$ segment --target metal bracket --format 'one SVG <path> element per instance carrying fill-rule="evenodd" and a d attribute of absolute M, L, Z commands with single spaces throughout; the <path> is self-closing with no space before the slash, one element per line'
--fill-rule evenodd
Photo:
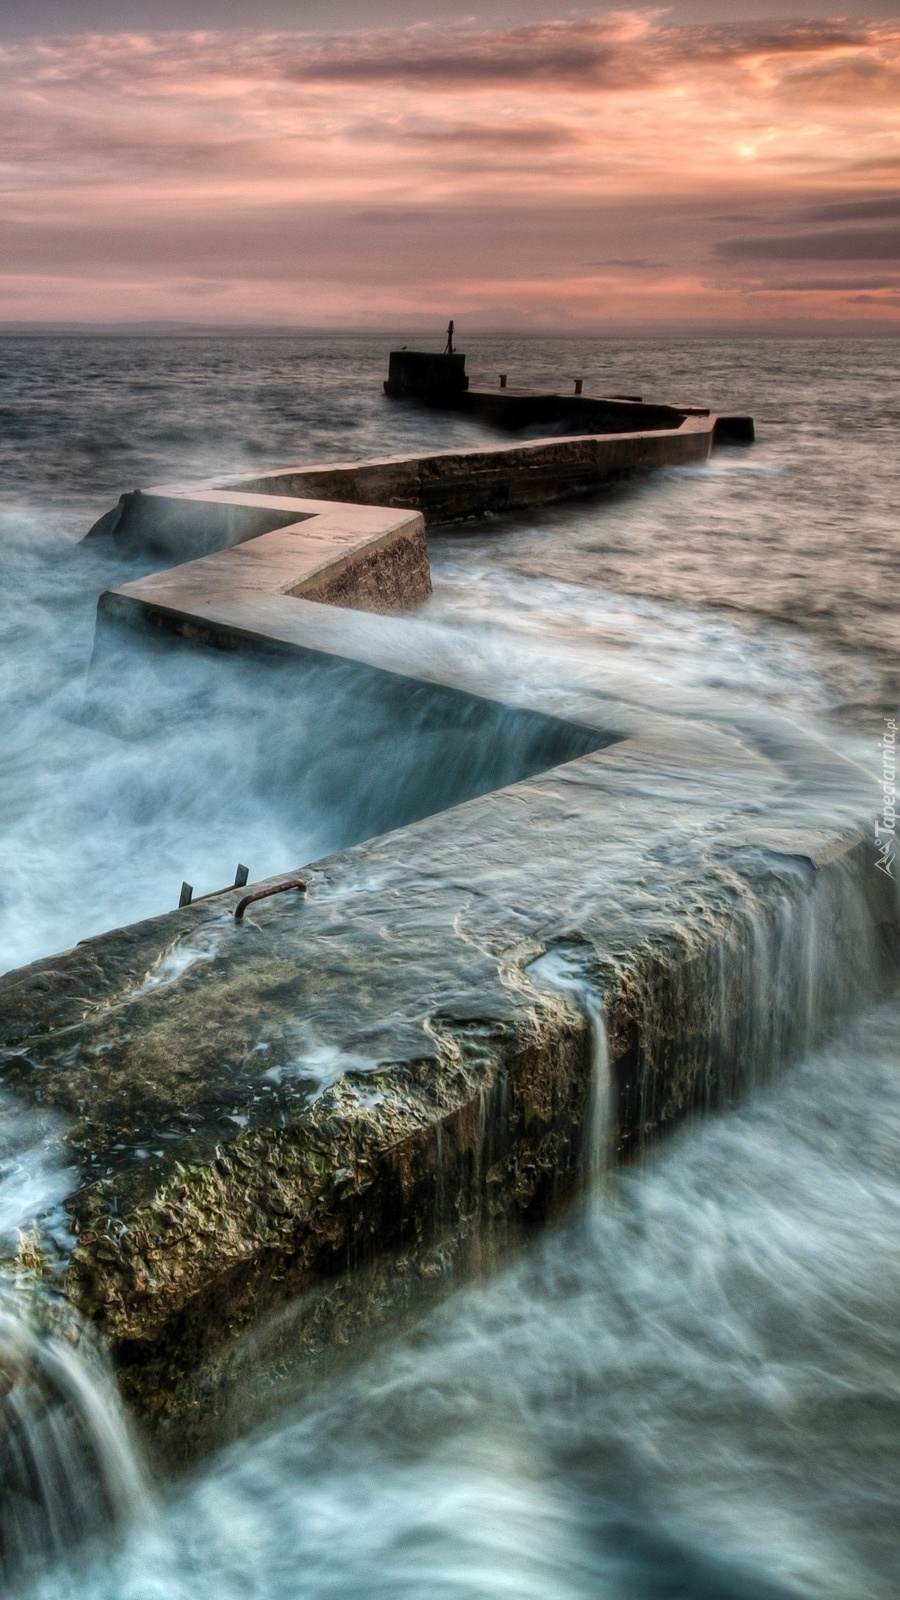
<path fill-rule="evenodd" d="M 240 923 L 248 906 L 253 903 L 282 893 L 291 890 L 295 890 L 305 894 L 308 884 L 303 880 L 290 880 L 280 884 L 253 892 L 243 897 L 238 904 L 234 913 L 235 920 Z"/>

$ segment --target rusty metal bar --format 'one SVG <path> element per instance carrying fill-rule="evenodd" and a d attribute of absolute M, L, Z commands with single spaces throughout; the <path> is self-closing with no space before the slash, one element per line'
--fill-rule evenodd
<path fill-rule="evenodd" d="M 236 908 L 234 914 L 235 920 L 239 922 L 243 920 L 245 911 L 250 904 L 279 894 L 291 890 L 296 890 L 305 894 L 307 887 L 306 881 L 299 880 L 290 880 L 280 884 L 253 892 L 243 897 Z"/>

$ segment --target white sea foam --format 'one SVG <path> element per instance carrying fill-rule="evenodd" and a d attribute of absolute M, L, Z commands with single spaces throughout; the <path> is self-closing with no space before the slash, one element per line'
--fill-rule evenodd
<path fill-rule="evenodd" d="M 28 1233 L 39 1219 L 43 1220 L 45 1231 L 57 1240 L 61 1249 L 68 1249 L 73 1242 L 68 1218 L 63 1210 L 63 1202 L 71 1190 L 76 1176 L 64 1143 L 65 1125 L 63 1120 L 3 1093 L 0 1097 L 0 1250 L 5 1257 L 14 1256 L 22 1235 Z"/>
<path fill-rule="evenodd" d="M 295 1055 L 263 1072 L 263 1080 L 278 1085 L 296 1081 L 307 1083 L 314 1099 L 347 1073 L 370 1071 L 375 1064 L 371 1057 L 348 1051 L 318 1039 L 312 1029 L 304 1029 L 305 1037 Z"/>
<path fill-rule="evenodd" d="M 189 938 L 182 939 L 168 952 L 140 986 L 131 993 L 130 998 L 136 999 L 176 983 L 196 967 L 214 961 L 221 948 L 226 931 L 233 925 L 233 917 L 221 913 L 215 920 L 200 928 Z"/>

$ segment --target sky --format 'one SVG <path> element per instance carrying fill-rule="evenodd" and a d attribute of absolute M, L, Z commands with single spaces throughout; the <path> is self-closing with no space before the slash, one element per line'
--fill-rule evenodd
<path fill-rule="evenodd" d="M 19 0 L 0 2 L 0 323 L 161 321 L 387 330 L 444 326 L 451 315 L 460 329 L 616 333 L 740 329 L 756 332 L 900 332 L 900 8 L 767 0 L 694 0 L 650 6 L 477 3 L 471 11 L 413 0 Z"/>

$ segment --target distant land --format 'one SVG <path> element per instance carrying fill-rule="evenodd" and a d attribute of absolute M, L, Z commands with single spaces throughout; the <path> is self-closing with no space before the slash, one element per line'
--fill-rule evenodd
<path fill-rule="evenodd" d="M 456 315 L 458 340 L 508 338 L 617 340 L 634 339 L 760 339 L 843 338 L 870 339 L 900 336 L 900 323 L 874 320 L 838 322 L 791 319 L 752 328 L 740 323 L 710 324 L 699 319 L 681 323 L 559 326 L 524 325 L 500 327 L 486 325 L 474 316 L 470 322 L 462 314 Z M 104 322 L 57 321 L 0 321 L 0 337 L 319 338 L 368 337 L 385 341 L 420 341 L 430 346 L 443 339 L 446 322 L 438 319 L 426 325 L 393 324 L 383 327 L 197 323 L 162 320 Z"/>
<path fill-rule="evenodd" d="M 0 321 L 0 336 L 49 336 L 60 335 L 162 337 L 330 337 L 371 335 L 375 337 L 388 338 L 393 336 L 393 330 L 377 330 L 351 327 L 343 328 L 292 325 L 191 323 L 172 320 L 147 320 L 114 322 Z M 441 329 L 431 328 L 429 336 L 433 339 L 439 336 Z M 403 334 L 404 340 L 410 336 L 408 328 Z M 418 330 L 413 330 L 412 337 L 419 337 Z"/>

